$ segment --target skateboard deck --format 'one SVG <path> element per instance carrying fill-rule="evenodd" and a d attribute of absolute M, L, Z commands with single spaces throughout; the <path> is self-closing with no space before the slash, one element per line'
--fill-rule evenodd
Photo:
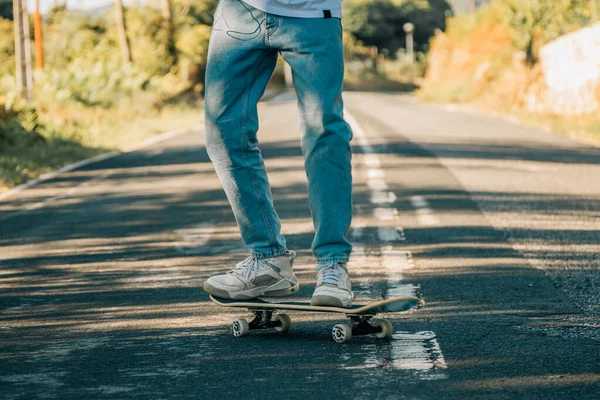
<path fill-rule="evenodd" d="M 233 308 L 246 308 L 254 314 L 254 318 L 250 323 L 244 319 L 235 319 L 232 324 L 232 332 L 235 337 L 245 336 L 252 330 L 275 328 L 275 332 L 285 332 L 291 328 L 291 317 L 279 311 L 320 312 L 338 313 L 343 314 L 350 319 L 351 325 L 345 324 L 338 324 L 333 329 L 332 335 L 335 341 L 340 343 L 347 342 L 353 336 L 373 334 L 378 338 L 389 338 L 393 332 L 391 323 L 387 320 L 372 318 L 380 313 L 404 312 L 423 305 L 419 298 L 411 296 L 385 299 L 364 304 L 355 304 L 349 308 L 322 306 L 313 306 L 308 302 L 295 302 L 291 301 L 271 302 L 263 299 L 237 300 L 218 298 L 211 295 L 210 300 L 221 306 Z"/>

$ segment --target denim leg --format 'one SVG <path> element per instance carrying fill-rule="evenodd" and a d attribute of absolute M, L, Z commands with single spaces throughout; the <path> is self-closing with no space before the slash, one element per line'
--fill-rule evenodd
<path fill-rule="evenodd" d="M 280 220 L 274 208 L 271 190 L 265 166 L 257 141 L 258 122 L 257 103 L 262 95 L 276 65 L 277 51 L 266 46 L 263 35 L 265 14 L 236 0 L 222 0 L 219 6 L 210 38 L 206 76 L 205 111 L 205 129 L 207 150 L 230 203 L 243 240 L 251 249 L 254 257 L 265 258 L 281 255 L 287 251 L 285 240 L 280 231 Z"/>
<path fill-rule="evenodd" d="M 308 180 L 309 200 L 316 234 L 311 248 L 320 263 L 348 261 L 352 246 L 346 235 L 352 220 L 352 194 L 351 147 L 352 131 L 343 118 L 342 86 L 344 69 L 342 35 L 342 28 L 339 19 L 332 18 L 328 19 L 322 18 L 308 19 L 283 17 L 278 30 L 272 38 L 273 45 L 279 48 L 284 58 L 291 67 L 299 104 L 300 128 L 302 135 L 302 146 Z"/>

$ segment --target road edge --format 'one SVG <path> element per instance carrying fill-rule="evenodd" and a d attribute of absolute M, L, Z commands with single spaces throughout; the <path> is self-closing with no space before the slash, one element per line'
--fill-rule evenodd
<path fill-rule="evenodd" d="M 64 173 L 66 173 L 88 165 L 116 157 L 120 155 L 130 153 L 150 146 L 160 142 L 197 129 L 202 129 L 202 126 L 197 126 L 192 128 L 173 131 L 168 131 L 152 137 L 130 146 L 121 151 L 114 151 L 97 155 L 93 157 L 75 162 L 62 167 L 60 169 L 47 173 L 41 175 L 37 178 L 32 179 L 5 192 L 0 194 L 0 201 L 4 200 L 24 190 L 44 182 L 55 178 Z"/>

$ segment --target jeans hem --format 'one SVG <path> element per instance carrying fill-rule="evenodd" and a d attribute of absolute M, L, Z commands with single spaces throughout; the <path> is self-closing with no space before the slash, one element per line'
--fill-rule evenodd
<path fill-rule="evenodd" d="M 266 252 L 252 251 L 252 256 L 261 259 L 268 258 L 272 258 L 284 255 L 288 252 L 288 249 L 284 248 L 284 249 L 279 248 L 281 249 L 272 250 L 268 252 Z"/>
<path fill-rule="evenodd" d="M 334 258 L 327 258 L 319 259 L 316 261 L 320 264 L 338 263 L 342 263 L 343 264 L 347 263 L 349 260 L 348 258 L 332 257 Z"/>

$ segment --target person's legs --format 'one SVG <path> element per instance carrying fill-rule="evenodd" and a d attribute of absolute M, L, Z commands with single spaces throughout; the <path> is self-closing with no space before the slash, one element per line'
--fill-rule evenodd
<path fill-rule="evenodd" d="M 318 271 L 317 284 L 311 300 L 312 305 L 346 307 L 351 306 L 354 296 L 346 269 L 352 246 L 347 237 L 352 217 L 351 129 L 343 118 L 342 88 L 344 71 L 342 29 L 340 20 L 332 18 L 303 19 L 281 17 L 278 29 L 271 42 L 279 48 L 284 58 L 291 66 L 299 105 L 300 127 L 302 134 L 302 144 L 308 181 L 309 199 L 315 231 L 312 249 L 318 261 Z"/>
<path fill-rule="evenodd" d="M 244 242 L 251 248 L 253 256 L 260 259 L 283 255 L 287 251 L 285 239 L 280 232 L 280 220 L 274 208 L 270 186 L 257 138 L 258 124 L 257 103 L 262 95 L 276 65 L 277 51 L 265 44 L 265 13 L 246 5 L 238 0 L 222 0 L 215 15 L 215 21 L 210 39 L 206 77 L 205 118 L 206 146 L 232 208 Z"/>
<path fill-rule="evenodd" d="M 300 127 L 302 135 L 302 147 L 305 158 L 305 165 L 308 178 L 309 199 L 315 230 L 315 237 L 311 247 L 320 264 L 344 263 L 348 261 L 352 247 L 347 237 L 352 217 L 352 191 L 351 155 L 350 141 L 353 133 L 343 117 L 342 87 L 344 72 L 342 29 L 340 20 L 335 18 L 317 18 L 311 19 L 282 17 L 277 31 L 273 36 L 272 43 L 279 48 L 284 58 L 292 68 L 294 82 L 299 104 Z"/>

